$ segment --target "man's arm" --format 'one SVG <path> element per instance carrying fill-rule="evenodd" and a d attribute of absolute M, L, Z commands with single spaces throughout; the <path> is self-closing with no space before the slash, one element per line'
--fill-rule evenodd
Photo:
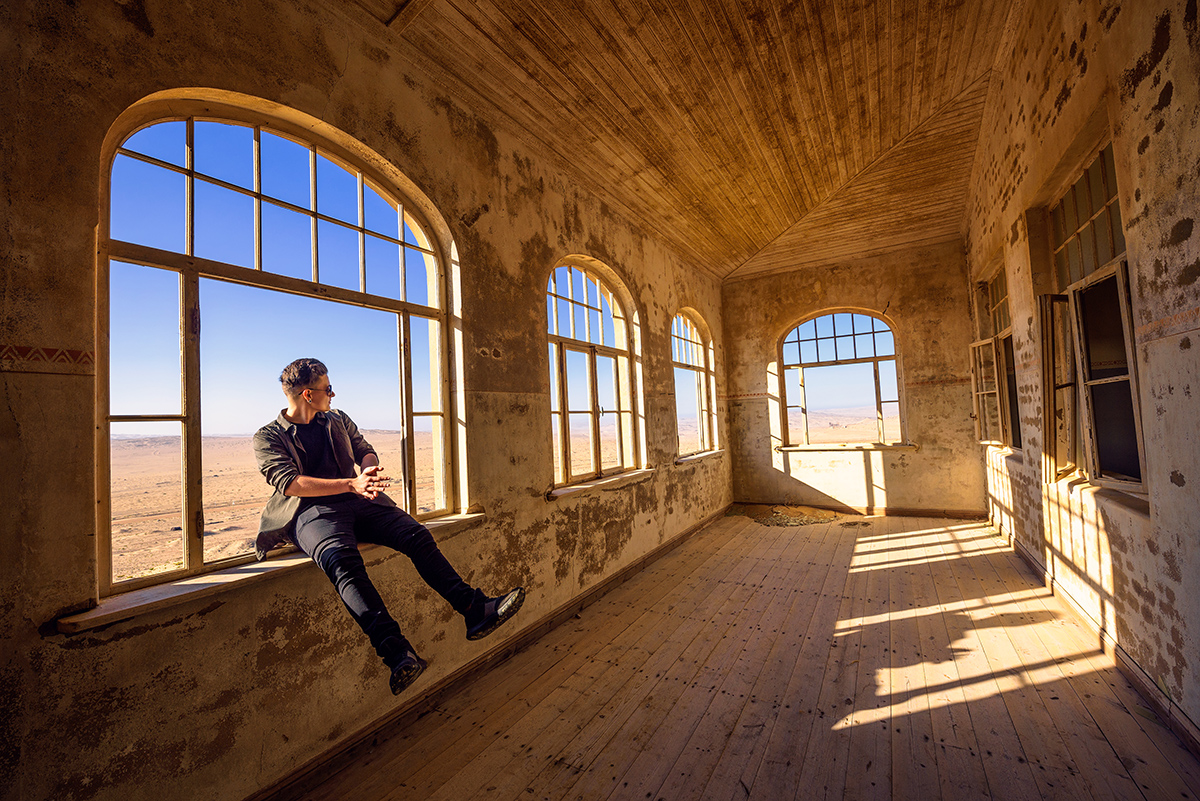
<path fill-rule="evenodd" d="M 286 487 L 284 494 L 289 496 L 304 497 L 319 497 L 352 492 L 368 499 L 374 499 L 380 491 L 390 486 L 391 477 L 380 472 L 377 455 L 372 453 L 365 456 L 362 463 L 363 471 L 355 478 L 327 479 L 301 475 L 296 476 Z"/>

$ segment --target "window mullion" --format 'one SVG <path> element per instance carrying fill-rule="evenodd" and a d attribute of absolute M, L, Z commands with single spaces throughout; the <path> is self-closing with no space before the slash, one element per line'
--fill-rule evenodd
<path fill-rule="evenodd" d="M 195 254 L 194 241 L 194 184 L 195 180 L 194 165 L 194 118 L 188 118 L 186 125 L 186 137 L 185 162 L 187 170 L 185 184 L 185 253 L 190 256 Z"/>
<path fill-rule="evenodd" d="M 601 413 L 598 389 L 598 374 L 596 354 L 596 350 L 593 345 L 587 352 L 587 362 L 590 381 L 592 444 L 593 472 L 598 475 L 604 471 L 601 457 L 600 417 Z"/>
<path fill-rule="evenodd" d="M 198 572 L 203 566 L 203 543 L 204 525 L 202 471 L 202 445 L 200 379 L 200 327 L 199 278 L 197 273 L 189 271 L 181 275 L 181 287 L 183 378 L 182 384 L 183 438 L 183 474 L 184 478 L 183 507 L 184 519 L 182 523 L 185 535 L 185 569 L 189 572 Z"/>
<path fill-rule="evenodd" d="M 1118 287 L 1118 294 L 1124 338 L 1124 344 L 1128 367 L 1127 376 L 1134 418 L 1134 426 L 1138 452 L 1139 468 L 1143 482 L 1145 477 L 1145 454 L 1142 429 L 1141 406 L 1138 393 L 1136 352 L 1132 316 L 1132 304 L 1129 288 L 1127 262 L 1121 261 L 1114 272 Z"/>
<path fill-rule="evenodd" d="M 565 481 L 569 482 L 572 478 L 572 472 L 570 460 L 570 416 L 567 401 L 568 396 L 566 384 L 567 377 L 566 362 L 566 349 L 563 341 L 559 340 L 555 342 L 556 351 L 557 391 L 559 396 L 560 434 L 558 446 L 562 465 L 562 475 Z"/>
<path fill-rule="evenodd" d="M 872 363 L 873 367 L 876 406 L 877 414 L 877 431 L 880 443 L 884 443 L 884 430 L 882 406 L 882 398 L 879 371 L 879 364 L 877 360 Z"/>
<path fill-rule="evenodd" d="M 398 351 L 400 355 L 400 372 L 402 384 L 400 395 L 403 424 L 402 468 L 403 472 L 402 486 L 408 509 L 413 513 L 417 511 L 415 474 L 416 470 L 415 455 L 413 401 L 412 382 L 410 320 L 408 311 L 397 314 Z"/>

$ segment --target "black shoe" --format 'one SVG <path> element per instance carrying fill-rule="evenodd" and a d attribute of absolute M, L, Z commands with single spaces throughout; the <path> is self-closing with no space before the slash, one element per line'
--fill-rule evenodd
<path fill-rule="evenodd" d="M 525 595 L 523 588 L 518 587 L 499 597 L 486 599 L 479 610 L 472 608 L 466 615 L 467 629 L 466 636 L 468 640 L 478 640 L 488 635 L 514 615 L 519 610 L 523 603 Z"/>
<path fill-rule="evenodd" d="M 410 686 L 421 674 L 427 666 L 427 662 L 410 649 L 392 669 L 390 680 L 390 688 L 393 695 L 398 695 Z"/>

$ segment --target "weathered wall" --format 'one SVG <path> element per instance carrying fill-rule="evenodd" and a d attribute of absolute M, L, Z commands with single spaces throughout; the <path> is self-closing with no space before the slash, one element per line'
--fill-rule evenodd
<path fill-rule="evenodd" d="M 734 495 L 739 501 L 800 503 L 836 507 L 939 511 L 983 511 L 983 470 L 969 412 L 971 401 L 966 344 L 971 340 L 964 258 L 958 244 L 943 245 L 726 284 L 723 293 L 729 368 L 729 417 L 734 466 Z M 916 450 L 832 451 L 777 451 L 781 423 L 774 369 L 779 341 L 803 318 L 829 308 L 861 310 L 884 314 L 894 330 L 901 366 L 902 400 L 909 441 L 920 447 Z"/>
<path fill-rule="evenodd" d="M 528 624 L 730 503 L 729 459 L 722 454 L 676 466 L 669 326 L 682 305 L 700 310 L 719 339 L 723 327 L 718 284 L 593 198 L 510 136 L 474 116 L 420 73 L 382 30 L 367 30 L 323 5 L 278 0 L 192 5 L 135 3 L 6 3 L 0 17 L 5 122 L 0 137 L 0 344 L 67 350 L 68 364 L 33 358 L 5 360 L 0 418 L 0 508 L 0 797 L 7 798 L 238 798 L 264 787 L 395 707 L 385 672 L 317 569 L 307 568 L 81 635 L 57 635 L 53 620 L 88 603 L 96 593 L 94 450 L 95 262 L 102 141 L 123 110 L 151 93 L 193 86 L 239 93 L 286 105 L 352 137 L 407 175 L 443 214 L 461 253 L 469 503 L 486 511 L 486 522 L 447 539 L 442 546 L 470 581 L 495 591 L 520 582 L 531 592 L 519 622 Z M 641 314 L 650 476 L 630 486 L 545 500 L 552 478 L 543 292 L 554 261 L 570 253 L 597 257 L 625 278 Z M 505 639 L 468 644 L 450 610 L 421 584 L 405 558 L 375 553 L 370 569 L 406 631 L 431 663 L 428 684 Z"/>
<path fill-rule="evenodd" d="M 1035 559 L 1162 692 L 1180 723 L 1200 721 L 1200 668 L 1195 657 L 1200 627 L 1200 595 L 1190 578 L 1200 572 L 1196 519 L 1200 519 L 1198 417 L 1197 330 L 1200 314 L 1200 232 L 1193 233 L 1200 168 L 1200 34 L 1196 0 L 1157 4 L 1098 2 L 1027 3 L 1015 20 L 1015 37 L 1000 51 L 973 182 L 967 256 L 974 278 L 1001 252 L 1010 286 L 1024 449 L 1014 454 L 989 453 L 988 490 L 996 520 Z M 1043 430 L 1042 341 L 1036 295 L 1054 290 L 1043 239 L 1037 234 L 1046 208 L 1082 168 L 1088 154 L 1112 138 L 1130 271 L 1145 454 L 1145 495 L 1098 489 L 1075 477 L 1056 482 L 1042 470 Z"/>

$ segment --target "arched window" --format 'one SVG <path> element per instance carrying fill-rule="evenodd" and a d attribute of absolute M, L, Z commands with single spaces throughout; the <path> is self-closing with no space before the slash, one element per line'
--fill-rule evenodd
<path fill-rule="evenodd" d="M 903 442 L 904 432 L 894 336 L 888 324 L 880 318 L 861 313 L 839 312 L 824 315 L 805 321 L 788 332 L 781 344 L 785 421 L 788 445 L 805 445 Z"/>
<path fill-rule="evenodd" d="M 625 291 L 607 269 L 597 263 L 563 262 L 551 274 L 547 288 L 550 379 L 555 485 L 562 485 L 636 468 L 641 451 L 638 412 L 638 321 L 629 310 L 631 305 L 616 293 Z"/>
<path fill-rule="evenodd" d="M 671 337 L 677 417 L 678 454 L 684 456 L 716 449 L 715 378 L 713 365 L 714 355 L 711 340 L 703 334 L 693 313 L 682 312 L 673 317 Z"/>
<path fill-rule="evenodd" d="M 446 512 L 451 504 L 444 254 L 423 217 L 380 176 L 354 163 L 353 155 L 300 135 L 301 127 L 186 116 L 144 125 L 121 142 L 113 156 L 101 285 L 100 342 L 107 341 L 100 404 L 109 433 L 100 439 L 111 488 L 100 514 L 111 537 L 101 551 L 101 585 L 106 594 L 252 559 L 258 514 L 270 490 L 255 466 L 250 437 L 275 416 L 285 402 L 278 379 L 281 368 L 298 357 L 317 357 L 327 364 L 338 399 L 379 453 L 382 465 L 394 479 L 391 496 L 420 518 Z"/>

